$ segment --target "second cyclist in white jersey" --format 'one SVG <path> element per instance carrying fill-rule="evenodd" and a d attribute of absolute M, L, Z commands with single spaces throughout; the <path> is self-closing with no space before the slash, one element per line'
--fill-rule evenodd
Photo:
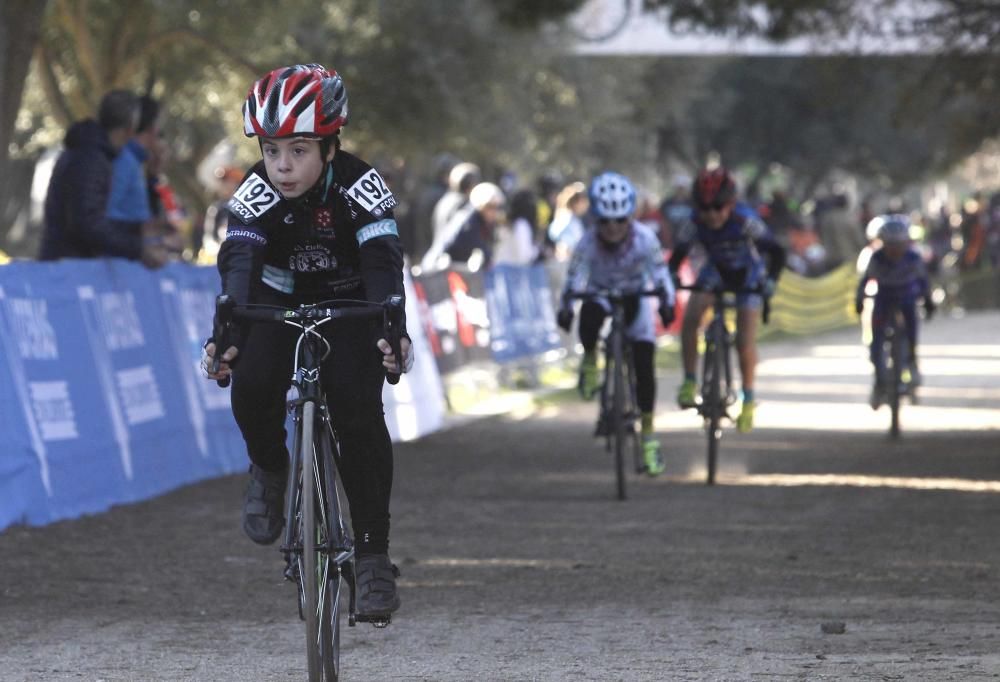
<path fill-rule="evenodd" d="M 557 320 L 560 326 L 568 332 L 573 320 L 571 293 L 603 289 L 618 289 L 624 292 L 637 292 L 647 288 L 661 288 L 658 312 L 664 327 L 674 320 L 674 290 L 658 238 L 652 230 L 635 220 L 636 192 L 628 178 L 618 173 L 607 172 L 594 177 L 589 189 L 590 209 L 597 226 L 585 232 L 573 250 Z M 656 476 L 664 471 L 659 441 L 654 432 L 653 422 L 656 394 L 654 370 L 655 327 L 651 309 L 637 295 L 626 302 L 626 336 L 631 342 L 636 375 L 637 402 L 641 413 L 643 445 L 647 473 Z M 584 352 L 581 368 L 580 390 L 584 399 L 590 399 L 599 389 L 596 349 L 600 329 L 611 308 L 606 300 L 585 301 L 580 309 L 579 336 Z"/>

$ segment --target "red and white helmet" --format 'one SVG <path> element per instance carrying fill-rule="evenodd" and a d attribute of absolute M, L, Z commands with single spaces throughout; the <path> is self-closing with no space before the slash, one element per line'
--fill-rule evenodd
<path fill-rule="evenodd" d="M 335 134 L 347 123 L 348 111 L 347 93 L 341 77 L 334 71 L 329 71 L 319 64 L 306 64 L 275 69 L 254 83 L 250 89 L 243 107 L 245 135 L 249 137 L 258 136 L 275 138 L 297 136 L 327 137 Z"/>

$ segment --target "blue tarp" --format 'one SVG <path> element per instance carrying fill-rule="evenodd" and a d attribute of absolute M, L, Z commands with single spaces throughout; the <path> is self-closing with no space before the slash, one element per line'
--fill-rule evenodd
<path fill-rule="evenodd" d="M 486 271 L 484 277 L 489 322 L 491 351 L 494 359 L 499 363 L 534 356 L 549 350 L 560 348 L 562 341 L 556 325 L 552 294 L 550 289 L 548 273 L 542 265 L 520 266 L 498 265 Z"/>
<path fill-rule="evenodd" d="M 16 262 L 0 268 L 0 428 L 5 437 L 0 447 L 0 530 L 14 523 L 42 524 L 107 509 L 112 505 L 145 499 L 188 483 L 246 468 L 245 448 L 230 411 L 229 392 L 202 378 L 198 366 L 203 341 L 210 328 L 215 296 L 220 287 L 216 269 L 177 264 L 152 272 L 136 263 L 118 260 L 89 260 L 48 263 Z"/>

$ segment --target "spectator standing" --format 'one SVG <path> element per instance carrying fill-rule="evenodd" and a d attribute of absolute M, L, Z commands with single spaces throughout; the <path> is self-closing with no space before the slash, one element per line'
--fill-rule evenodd
<path fill-rule="evenodd" d="M 481 171 L 477 165 L 466 162 L 456 164 L 449 173 L 448 190 L 435 205 L 432 216 L 433 239 L 431 248 L 442 239 L 446 238 L 449 224 L 459 211 L 467 208 L 471 189 L 481 182 Z"/>
<path fill-rule="evenodd" d="M 537 201 L 534 193 L 529 189 L 521 189 L 512 196 L 508 220 L 497 227 L 497 240 L 495 262 L 516 265 L 530 265 L 538 258 L 538 248 L 534 242 L 537 214 Z"/>
<path fill-rule="evenodd" d="M 589 200 L 586 186 L 581 182 L 577 181 L 566 185 L 557 196 L 555 214 L 547 229 L 549 239 L 555 246 L 555 255 L 558 260 L 567 260 L 578 242 L 588 227 L 584 222 L 589 210 Z"/>
<path fill-rule="evenodd" d="M 128 139 L 112 162 L 112 176 L 107 208 L 107 217 L 114 221 L 147 223 L 153 217 L 144 166 L 150 156 L 153 145 L 159 134 L 158 105 L 150 96 L 144 96 L 138 99 L 139 109 L 138 123 L 133 136 Z"/>
<path fill-rule="evenodd" d="M 143 261 L 147 266 L 156 267 L 164 263 L 162 251 L 144 243 L 141 231 L 142 222 L 111 219 L 107 212 L 112 181 L 114 158 L 134 134 L 138 123 L 139 103 L 136 94 L 123 90 L 116 90 L 108 93 L 101 99 L 97 119 L 86 119 L 73 124 L 67 132 L 64 149 L 52 173 L 45 201 L 45 223 L 39 259 L 119 257 Z"/>
<path fill-rule="evenodd" d="M 412 213 L 412 238 L 411 257 L 426 253 L 432 244 L 434 235 L 433 218 L 435 207 L 448 190 L 448 180 L 450 172 L 459 162 L 457 158 L 447 152 L 436 155 L 432 162 L 432 179 L 420 191 L 416 199 Z"/>
<path fill-rule="evenodd" d="M 473 270 L 488 267 L 493 264 L 496 230 L 505 217 L 506 199 L 501 189 L 493 183 L 484 182 L 476 185 L 470 193 L 469 199 L 472 210 L 445 250 L 452 263 L 461 263 Z"/>

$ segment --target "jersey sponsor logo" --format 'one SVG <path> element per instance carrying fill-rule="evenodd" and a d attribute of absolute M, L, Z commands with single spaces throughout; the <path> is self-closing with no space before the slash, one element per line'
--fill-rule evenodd
<path fill-rule="evenodd" d="M 290 270 L 301 272 L 318 272 L 336 269 L 337 261 L 327 248 L 313 245 L 310 246 L 296 246 L 296 252 L 289 256 L 288 265 Z"/>
<path fill-rule="evenodd" d="M 398 230 L 395 220 L 389 219 L 385 219 L 365 226 L 358 230 L 356 234 L 359 246 L 371 239 L 382 236 L 393 235 L 398 236 Z"/>
<path fill-rule="evenodd" d="M 268 242 L 267 238 L 262 234 L 253 230 L 245 228 L 231 228 L 227 230 L 226 239 L 239 242 L 249 243 L 260 246 L 266 246 Z"/>
<path fill-rule="evenodd" d="M 386 212 L 396 206 L 396 200 L 379 174 L 374 168 L 363 175 L 347 190 L 348 196 L 362 206 L 374 217 L 379 218 Z"/>
<path fill-rule="evenodd" d="M 321 236 L 328 238 L 332 238 L 335 236 L 333 222 L 333 211 L 328 207 L 322 206 L 314 209 L 312 222 L 314 230 Z"/>
<path fill-rule="evenodd" d="M 251 222 L 261 216 L 280 201 L 280 195 L 265 180 L 253 172 L 240 186 L 229 201 L 227 207 L 233 214 L 247 222 Z"/>

